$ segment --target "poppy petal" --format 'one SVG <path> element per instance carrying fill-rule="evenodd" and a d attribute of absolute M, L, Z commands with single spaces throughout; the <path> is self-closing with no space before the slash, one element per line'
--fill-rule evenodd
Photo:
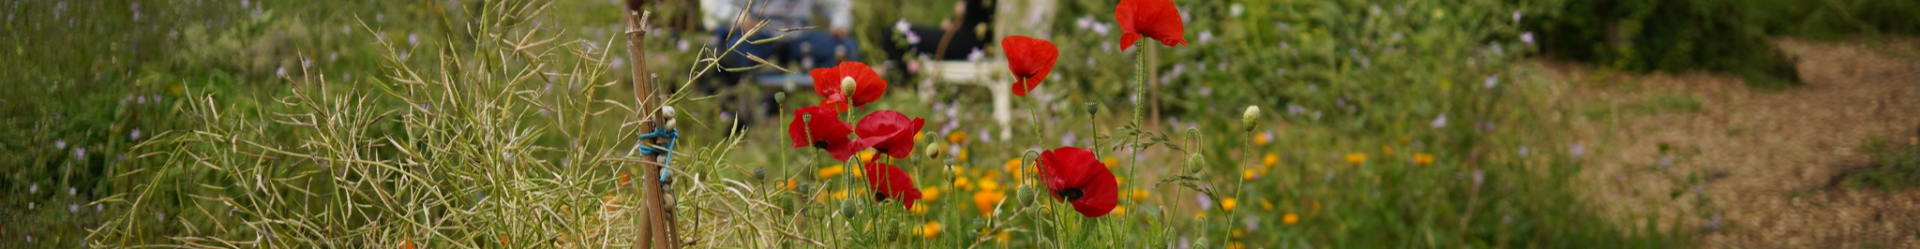
<path fill-rule="evenodd" d="M 884 151 L 888 155 L 899 160 L 910 156 L 914 146 L 913 135 L 921 130 L 924 126 L 926 120 L 918 118 L 911 118 L 898 112 L 889 110 L 885 110 L 866 115 L 856 127 L 856 133 L 861 137 L 858 142 Z"/>
<path fill-rule="evenodd" d="M 1040 83 L 1049 74 L 1059 55 L 1056 45 L 1048 41 L 1024 36 L 1011 36 L 1002 40 L 1002 46 L 1008 59 L 1009 69 L 1017 78 L 1012 90 L 1016 96 L 1025 96 Z"/>
<path fill-rule="evenodd" d="M 813 86 L 815 93 L 825 98 L 830 98 L 834 96 L 839 96 L 842 90 L 839 83 L 842 79 L 845 76 L 837 66 L 832 68 L 816 68 L 810 71 L 809 73 L 814 82 Z"/>
<path fill-rule="evenodd" d="M 1118 193 L 1117 180 L 1113 174 L 1105 167 L 1101 165 L 1095 165 L 1088 171 L 1092 172 L 1081 187 L 1085 195 L 1071 202 L 1076 211 L 1087 217 L 1099 217 L 1109 213 L 1117 206 Z"/>
<path fill-rule="evenodd" d="M 913 183 L 910 175 L 897 166 L 873 162 L 869 162 L 862 167 L 867 172 L 867 181 L 870 191 L 877 194 L 883 194 L 885 198 L 900 200 L 904 206 L 910 209 L 914 203 L 922 197 L 921 193 Z"/>
<path fill-rule="evenodd" d="M 1154 39 L 1167 46 L 1186 45 L 1184 38 L 1184 25 L 1177 8 L 1171 0 L 1122 0 L 1115 8 L 1116 19 L 1120 24 L 1123 33 L 1121 48 L 1123 52 L 1142 36 Z"/>
<path fill-rule="evenodd" d="M 888 85 L 886 81 L 866 64 L 858 62 L 848 61 L 841 64 L 835 67 L 840 69 L 841 73 L 854 79 L 856 83 L 856 89 L 851 99 L 853 105 L 863 107 L 870 103 L 878 101 L 884 94 Z"/>
<path fill-rule="evenodd" d="M 1077 147 L 1063 147 L 1056 149 L 1042 152 L 1041 161 L 1043 177 L 1054 199 L 1074 198 L 1068 201 L 1073 205 L 1076 211 L 1087 217 L 1098 217 L 1109 213 L 1117 205 L 1118 191 L 1116 179 L 1103 163 L 1099 162 L 1091 152 Z M 1072 193 L 1075 189 L 1080 195 L 1076 197 L 1062 197 L 1062 193 Z"/>

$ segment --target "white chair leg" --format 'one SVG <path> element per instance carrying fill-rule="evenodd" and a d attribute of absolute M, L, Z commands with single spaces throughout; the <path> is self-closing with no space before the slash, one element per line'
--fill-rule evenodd
<path fill-rule="evenodd" d="M 992 95 L 994 103 L 994 118 L 1002 128 L 1000 137 L 1003 141 L 1011 138 L 1011 98 L 1012 96 L 1010 83 L 996 80 L 986 84 Z"/>

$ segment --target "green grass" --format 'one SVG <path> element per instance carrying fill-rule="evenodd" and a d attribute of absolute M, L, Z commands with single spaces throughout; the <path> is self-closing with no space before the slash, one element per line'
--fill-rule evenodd
<path fill-rule="evenodd" d="M 899 89 L 861 113 L 890 109 L 930 120 L 919 148 L 938 142 L 950 153 L 895 161 L 936 197 L 923 202 L 924 212 L 869 200 L 859 177 L 814 150 L 787 148 L 783 115 L 734 138 L 725 135 L 718 99 L 683 91 L 672 97 L 683 138 L 673 154 L 676 219 L 688 241 L 712 247 L 1137 247 L 1176 244 L 1206 248 L 1349 247 L 1685 247 L 1691 235 L 1652 219 L 1607 219 L 1573 181 L 1588 160 L 1568 152 L 1569 138 L 1549 115 L 1546 77 L 1523 61 L 1537 49 L 1516 40 L 1520 30 L 1507 14 L 1535 9 L 1482 0 L 1448 3 L 1416 1 L 1180 2 L 1189 14 L 1188 47 L 1153 47 L 1162 118 L 1135 119 L 1134 52 L 1116 52 L 1117 30 L 1103 34 L 1074 25 L 1079 17 L 1112 26 L 1110 2 L 1065 1 L 1050 39 L 1062 48 L 1062 60 L 1040 93 L 1018 100 L 1012 139 L 998 137 L 981 90 L 938 89 L 929 100 Z M 151 48 L 118 60 L 107 52 L 66 54 L 15 48 L 14 54 L 47 62 L 8 61 L 6 75 L 59 83 L 7 91 L 5 157 L 30 166 L 9 175 L 8 190 L 34 194 L 5 196 L 8 210 L 25 210 L 0 235 L 4 241 L 34 235 L 46 248 L 202 245 L 221 247 L 388 247 L 413 243 L 425 247 L 621 247 L 636 238 L 638 190 L 619 179 L 640 173 L 633 150 L 638 117 L 654 110 L 634 110 L 624 68 L 617 67 L 619 18 L 605 1 L 505 1 L 444 6 L 441 1 L 316 3 L 303 1 L 265 1 L 256 17 L 249 8 L 150 4 L 183 27 L 180 35 L 134 33 L 141 42 L 66 37 L 56 33 L 10 33 L 9 40 L 36 47 L 62 40 L 106 52 L 127 43 Z M 1121 214 L 1083 219 L 1021 180 L 1032 177 L 1010 165 L 1033 165 L 1032 149 L 1051 149 L 1065 142 L 1098 150 L 1125 179 Z M 676 87 L 692 81 L 710 54 L 668 52 L 648 65 Z M 1700 103 L 1688 95 L 1650 97 L 1641 109 L 1698 111 Z M 918 22 L 950 5 L 894 6 Z M 820 98 L 802 90 L 783 100 L 783 114 Z M 675 51 L 678 43 L 701 35 L 647 41 L 651 52 Z M 130 20 L 100 20 L 95 36 L 138 25 Z M 161 104 L 116 103 L 122 96 L 164 94 Z M 1267 110 L 1249 128 L 1238 121 L 1247 105 Z M 279 68 L 311 59 L 316 66 L 280 77 Z M 1137 138 L 1141 156 L 1128 159 L 1125 142 Z M 98 204 L 101 211 L 69 212 L 67 205 Z M 70 161 L 77 148 L 88 148 L 89 156 Z M 8 28 L 50 21 L 38 17 Z M 145 132 L 139 140 L 126 133 L 136 127 Z M 83 195 L 61 193 L 77 185 Z"/>

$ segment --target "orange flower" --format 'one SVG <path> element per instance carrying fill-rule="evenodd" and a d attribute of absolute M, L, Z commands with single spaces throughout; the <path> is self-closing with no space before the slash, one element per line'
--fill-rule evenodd
<path fill-rule="evenodd" d="M 1349 153 L 1345 158 L 1348 163 L 1353 164 L 1362 164 L 1366 162 L 1367 158 L 1366 154 L 1360 153 Z"/>
<path fill-rule="evenodd" d="M 1424 153 L 1420 153 L 1413 156 L 1413 162 L 1417 165 L 1422 166 L 1431 165 L 1434 161 L 1434 155 Z"/>
<path fill-rule="evenodd" d="M 975 193 L 973 196 L 973 200 L 979 213 L 984 216 L 992 216 L 996 207 L 1006 196 L 1004 192 L 996 191 L 981 191 Z"/>
<path fill-rule="evenodd" d="M 1295 214 L 1290 212 L 1285 214 L 1284 213 L 1282 220 L 1284 224 L 1288 225 L 1292 225 L 1298 223 L 1299 217 Z"/>
<path fill-rule="evenodd" d="M 415 244 L 410 241 L 406 241 L 401 244 L 399 248 L 404 249 L 413 249 L 415 248 Z"/>

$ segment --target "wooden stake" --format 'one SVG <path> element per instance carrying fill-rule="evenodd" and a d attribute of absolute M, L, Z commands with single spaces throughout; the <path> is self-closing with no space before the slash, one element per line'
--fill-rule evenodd
<path fill-rule="evenodd" d="M 633 79 L 636 101 L 636 109 L 643 120 L 639 127 L 641 132 L 651 132 L 663 122 L 658 112 L 661 102 L 665 101 L 664 94 L 653 84 L 651 74 L 646 70 L 647 59 L 644 42 L 651 13 L 640 11 L 641 4 L 629 0 L 626 13 L 627 30 L 626 34 L 629 39 L 629 50 L 631 55 Z M 636 242 L 635 246 L 646 245 L 650 248 L 660 248 L 671 249 L 680 247 L 679 238 L 674 223 L 668 215 L 673 207 L 666 202 L 667 194 L 662 185 L 660 172 L 663 165 L 655 156 L 644 156 L 642 162 L 643 180 L 639 181 L 644 187 L 642 204 L 647 224 L 642 227 L 645 244 Z M 652 139 L 641 141 L 645 146 L 653 146 L 659 142 Z"/>

